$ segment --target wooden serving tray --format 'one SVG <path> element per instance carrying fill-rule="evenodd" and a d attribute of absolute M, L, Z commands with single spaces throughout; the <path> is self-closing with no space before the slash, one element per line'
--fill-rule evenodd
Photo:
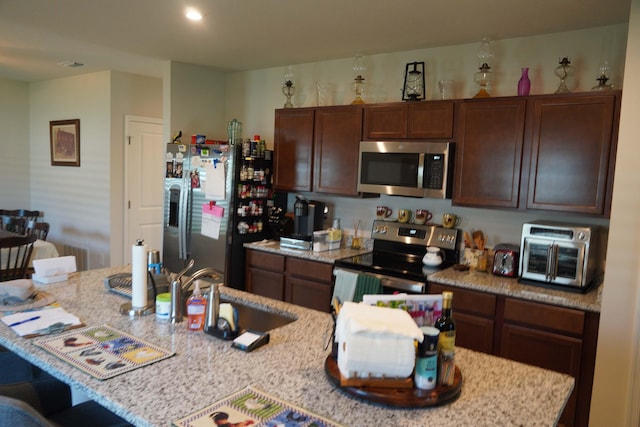
<path fill-rule="evenodd" d="M 332 355 L 328 355 L 325 361 L 325 372 L 330 381 L 348 394 L 372 402 L 388 406 L 403 408 L 416 408 L 436 406 L 451 402 L 455 400 L 460 394 L 462 382 L 462 376 L 458 366 L 455 367 L 454 382 L 453 386 L 438 386 L 434 389 L 430 390 L 424 390 L 413 387 L 411 388 L 405 388 L 401 387 L 397 388 L 365 386 L 341 386 L 341 379 L 342 376 L 337 365 L 337 361 Z"/>

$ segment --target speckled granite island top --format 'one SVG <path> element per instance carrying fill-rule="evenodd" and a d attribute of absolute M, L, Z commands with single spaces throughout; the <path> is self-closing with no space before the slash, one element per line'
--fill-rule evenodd
<path fill-rule="evenodd" d="M 370 249 L 363 248 L 358 250 L 342 247 L 338 249 L 319 252 L 304 250 L 292 249 L 280 246 L 280 242 L 273 240 L 262 241 L 249 243 L 245 243 L 244 246 L 246 248 L 288 256 L 307 259 L 309 260 L 333 264 L 335 260 L 371 252 Z"/>
<path fill-rule="evenodd" d="M 348 396 L 327 380 L 324 370 L 324 362 L 328 354 L 325 346 L 329 337 L 332 322 L 329 314 L 229 289 L 222 288 L 222 296 L 231 300 L 239 300 L 297 317 L 296 321 L 271 331 L 270 343 L 250 353 L 244 353 L 231 347 L 231 343 L 197 332 L 187 332 L 185 322 L 175 325 L 157 323 L 154 316 L 130 318 L 119 313 L 119 307 L 127 299 L 105 290 L 102 278 L 128 268 L 112 268 L 71 274 L 68 281 L 41 286 L 55 297 L 66 310 L 75 314 L 88 325 L 107 324 L 157 345 L 176 352 L 175 357 L 102 381 L 93 378 L 34 345 L 32 340 L 20 338 L 4 325 L 0 323 L 0 343 L 64 381 L 85 390 L 89 396 L 137 426 L 170 426 L 172 421 L 188 415 L 246 386 L 251 385 L 279 398 L 348 426 L 365 427 L 384 425 L 407 426 L 496 426 L 554 426 L 574 385 L 574 380 L 569 376 L 461 348 L 456 352 L 456 361 L 463 375 L 462 392 L 457 400 L 444 406 L 424 409 L 393 409 L 379 406 Z"/>
<path fill-rule="evenodd" d="M 517 278 L 501 277 L 488 273 L 471 270 L 465 271 L 457 271 L 451 268 L 428 275 L 428 281 L 479 291 L 509 296 L 517 298 L 587 311 L 600 312 L 602 288 L 602 284 L 586 293 L 558 290 L 519 283 Z"/>

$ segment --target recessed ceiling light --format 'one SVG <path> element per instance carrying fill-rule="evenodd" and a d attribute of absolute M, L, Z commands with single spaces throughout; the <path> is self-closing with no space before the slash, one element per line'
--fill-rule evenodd
<path fill-rule="evenodd" d="M 71 60 L 66 60 L 68 61 L 62 61 L 57 63 L 58 66 L 68 67 L 71 68 L 75 68 L 84 67 L 85 65 L 86 64 L 75 61 Z"/>
<path fill-rule="evenodd" d="M 191 7 L 186 9 L 185 16 L 190 20 L 194 21 L 198 21 L 202 20 L 203 16 L 201 12 L 198 10 L 194 8 Z"/>

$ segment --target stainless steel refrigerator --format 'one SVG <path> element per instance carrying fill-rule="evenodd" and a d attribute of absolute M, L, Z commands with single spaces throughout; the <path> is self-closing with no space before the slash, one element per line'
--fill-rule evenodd
<path fill-rule="evenodd" d="M 179 144 L 169 143 L 167 147 L 165 189 L 164 231 L 162 263 L 169 272 L 177 272 L 183 269 L 189 259 L 194 259 L 195 265 L 191 271 L 208 266 L 223 273 L 225 285 L 244 290 L 244 266 L 245 254 L 244 243 L 267 238 L 268 205 L 271 205 L 270 174 L 270 159 L 243 155 L 241 145 L 217 144 Z M 224 194 L 220 193 L 222 186 L 220 173 L 211 167 L 224 168 Z M 216 179 L 215 191 L 212 191 L 212 177 L 207 175 L 208 169 Z M 212 201 L 216 211 L 211 222 Z M 250 178 L 247 172 L 248 166 L 253 171 L 262 171 L 252 173 Z M 259 210 L 253 208 L 259 204 L 263 207 Z M 222 216 L 217 216 L 222 208 Z"/>

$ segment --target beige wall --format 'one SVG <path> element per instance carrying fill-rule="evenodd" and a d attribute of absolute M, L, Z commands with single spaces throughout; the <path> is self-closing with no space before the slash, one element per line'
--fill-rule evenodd
<path fill-rule="evenodd" d="M 0 209 L 11 209 L 30 208 L 30 175 L 29 152 L 29 118 L 28 87 L 27 83 L 4 79 L 0 79 L 0 128 L 2 132 L 0 139 L 0 148 L 2 155 L 0 155 L 0 194 L 2 198 Z"/>
<path fill-rule="evenodd" d="M 124 132 L 126 114 L 160 119 L 162 115 L 162 81 L 159 79 L 126 73 L 111 71 L 111 145 L 110 156 L 111 164 L 109 177 L 110 181 L 110 224 L 112 232 L 110 234 L 110 265 L 120 265 L 124 263 L 124 249 L 130 246 L 131 242 L 124 242 L 124 225 L 125 205 L 123 197 L 124 193 L 124 149 L 127 141 Z"/>
<path fill-rule="evenodd" d="M 130 114 L 161 117 L 162 81 L 157 79 L 115 72 L 106 71 L 29 84 L 29 140 L 31 179 L 30 208 L 43 210 L 47 221 L 51 223 L 49 239 L 61 249 L 62 244 L 88 250 L 88 269 L 110 266 L 112 254 L 117 265 L 122 263 L 123 181 L 124 114 Z M 81 167 L 51 166 L 49 148 L 49 120 L 80 119 Z"/>
<path fill-rule="evenodd" d="M 225 77 L 224 73 L 205 67 L 172 61 L 165 63 L 163 74 L 163 107 L 164 139 L 168 142 L 179 130 L 183 132 L 182 143 L 190 143 L 191 134 L 203 134 L 209 139 L 227 141 L 225 114 Z"/>
<path fill-rule="evenodd" d="M 110 224 L 109 211 L 109 179 L 110 157 L 110 72 L 100 72 L 30 84 L 30 112 L 31 196 L 31 207 L 44 210 L 46 219 L 51 223 L 50 240 L 58 244 L 67 244 L 75 247 L 87 249 L 89 257 L 96 258 L 96 262 L 89 266 L 108 266 Z M 68 119 L 80 119 L 80 149 L 81 167 L 52 166 L 50 161 L 49 142 L 49 121 Z"/>
<path fill-rule="evenodd" d="M 591 415 L 591 426 L 640 426 L 639 410 L 640 400 L 640 375 L 638 363 L 638 347 L 640 336 L 638 288 L 640 284 L 640 245 L 637 240 L 640 235 L 640 223 L 637 216 L 640 211 L 640 172 L 640 145 L 638 141 L 640 131 L 640 79 L 640 0 L 633 0 L 630 18 L 619 139 L 607 260 L 607 267 L 603 297 Z"/>
<path fill-rule="evenodd" d="M 576 68 L 569 85 L 575 91 L 588 91 L 595 85 L 598 68 L 603 57 L 609 57 L 612 73 L 612 82 L 619 88 L 624 67 L 627 25 L 616 25 L 571 32 L 492 41 L 495 52 L 494 68 L 495 76 L 492 94 L 496 96 L 515 96 L 522 67 L 529 67 L 533 94 L 554 93 L 560 80 L 553 73 L 560 57 L 569 56 Z M 331 210 L 331 217 L 340 217 L 347 233 L 352 232 L 354 220 L 362 220 L 364 230 L 370 230 L 376 204 L 384 204 L 395 208 L 426 208 L 433 212 L 436 219 L 446 212 L 454 212 L 462 217 L 461 228 L 481 229 L 487 233 L 489 246 L 504 242 L 519 243 L 522 222 L 538 219 L 554 219 L 608 226 L 608 221 L 593 218 L 530 212 L 526 213 L 453 207 L 450 200 L 419 199 L 383 196 L 379 199 L 357 199 L 314 195 L 314 198 L 328 204 Z M 428 98 L 433 98 L 438 79 L 452 79 L 456 80 L 456 97 L 472 97 L 478 91 L 472 76 L 477 70 L 476 52 L 480 43 L 468 44 L 364 57 L 367 66 L 365 100 L 380 102 L 400 101 L 405 63 L 424 60 L 427 71 Z M 266 139 L 268 147 L 273 147 L 274 125 L 274 110 L 283 106 L 286 100 L 281 91 L 283 68 L 272 68 L 231 74 L 227 77 L 226 110 L 229 119 L 234 117 L 243 122 L 243 137 L 259 134 Z M 355 96 L 351 90 L 353 57 L 337 60 L 294 65 L 296 92 L 293 101 L 295 107 L 317 105 L 316 82 L 328 88 L 328 105 L 349 104 Z"/>

